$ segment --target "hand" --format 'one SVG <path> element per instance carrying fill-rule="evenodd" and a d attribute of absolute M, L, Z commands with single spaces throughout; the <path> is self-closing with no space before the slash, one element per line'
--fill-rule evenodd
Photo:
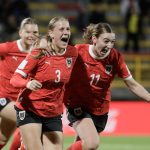
<path fill-rule="evenodd" d="M 55 55 L 56 55 L 56 53 L 51 47 L 51 42 L 44 38 L 42 38 L 39 43 L 39 49 L 41 49 L 43 54 L 49 57 Z"/>
<path fill-rule="evenodd" d="M 43 50 L 47 49 L 48 45 L 48 43 L 47 39 L 43 37 L 44 38 L 39 38 L 41 37 L 37 38 L 37 39 L 32 45 L 31 50 L 34 49 L 42 49 L 40 50 L 44 49 Z"/>
<path fill-rule="evenodd" d="M 34 44 L 33 44 L 31 49 L 40 49 L 44 55 L 48 57 L 56 55 L 56 53 L 51 47 L 51 43 L 46 37 L 42 37 L 38 39 L 37 40 Z"/>
<path fill-rule="evenodd" d="M 48 57 L 56 55 L 56 52 L 45 49 L 46 50 L 42 50 L 42 53 Z"/>
<path fill-rule="evenodd" d="M 26 86 L 27 88 L 34 91 L 39 89 L 43 86 L 42 85 L 39 81 L 36 80 L 32 80 L 28 82 Z"/>

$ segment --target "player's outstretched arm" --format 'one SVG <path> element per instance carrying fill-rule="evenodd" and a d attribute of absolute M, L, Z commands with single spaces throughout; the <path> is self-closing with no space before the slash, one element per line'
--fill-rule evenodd
<path fill-rule="evenodd" d="M 134 94 L 147 101 L 148 102 L 150 102 L 150 93 L 140 84 L 132 78 L 128 80 L 126 80 L 124 81 L 127 86 Z"/>

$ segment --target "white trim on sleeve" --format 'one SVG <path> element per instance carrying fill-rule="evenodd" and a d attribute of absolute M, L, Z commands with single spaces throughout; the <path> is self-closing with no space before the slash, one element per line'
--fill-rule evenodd
<path fill-rule="evenodd" d="M 132 75 L 131 75 L 126 78 L 123 79 L 125 80 L 130 80 L 132 77 Z"/>
<path fill-rule="evenodd" d="M 27 77 L 27 74 L 24 72 L 18 69 L 17 68 L 15 72 L 21 74 L 23 77 Z"/>
<path fill-rule="evenodd" d="M 28 62 L 27 60 L 23 60 L 19 66 L 18 65 L 18 69 L 24 69 Z"/>

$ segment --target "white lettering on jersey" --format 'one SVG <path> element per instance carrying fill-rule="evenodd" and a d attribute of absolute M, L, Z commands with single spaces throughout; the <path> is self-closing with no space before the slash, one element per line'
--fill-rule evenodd
<path fill-rule="evenodd" d="M 55 72 L 57 76 L 57 80 L 56 78 L 55 81 L 56 83 L 60 82 L 61 71 L 60 70 L 56 70 Z"/>
<path fill-rule="evenodd" d="M 91 77 L 90 85 L 95 84 L 93 85 L 97 85 L 97 84 L 100 79 L 100 74 L 95 75 L 97 74 L 91 74 L 90 78 Z"/>

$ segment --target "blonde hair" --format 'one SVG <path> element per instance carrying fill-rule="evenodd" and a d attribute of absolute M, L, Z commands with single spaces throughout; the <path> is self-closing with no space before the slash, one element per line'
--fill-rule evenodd
<path fill-rule="evenodd" d="M 29 17 L 30 18 L 27 18 L 23 19 L 20 26 L 20 30 L 24 28 L 26 24 L 33 24 L 38 25 L 35 19 L 33 19 Z"/>
<path fill-rule="evenodd" d="M 55 23 L 59 21 L 64 21 L 64 20 L 69 22 L 68 19 L 64 17 L 59 16 L 57 17 L 52 18 L 49 22 L 48 28 L 49 30 L 53 30 L 55 26 Z"/>
<path fill-rule="evenodd" d="M 94 36 L 98 38 L 101 34 L 106 33 L 112 33 L 113 32 L 111 26 L 107 23 L 99 23 L 97 24 L 90 24 L 89 27 L 88 25 L 84 31 L 83 37 L 86 43 L 92 44 L 93 43 L 92 40 L 92 36 Z"/>
<path fill-rule="evenodd" d="M 40 47 L 41 43 L 40 45 L 42 39 L 44 39 L 48 42 L 46 43 L 50 42 L 51 45 L 51 37 L 48 35 L 45 36 L 39 36 L 37 40 L 34 42 L 34 47 L 33 45 L 34 48 L 33 49 L 37 48 L 38 50 L 39 48 L 39 52 L 40 51 L 38 55 L 32 57 L 39 59 L 37 58 L 40 58 L 46 54 L 44 53 L 46 50 L 46 46 L 42 47 Z M 59 16 L 61 17 L 55 17 L 50 20 L 48 26 L 48 30 L 53 30 L 55 27 L 55 23 L 59 21 L 68 21 L 69 22 L 67 18 L 63 17 Z"/>
<path fill-rule="evenodd" d="M 48 26 L 48 30 L 53 30 L 55 27 L 55 23 L 59 21 L 65 21 L 69 22 L 69 20 L 67 18 L 60 16 L 56 17 L 55 17 L 50 20 Z M 51 41 L 51 38 L 48 34 L 48 36 Z"/>

